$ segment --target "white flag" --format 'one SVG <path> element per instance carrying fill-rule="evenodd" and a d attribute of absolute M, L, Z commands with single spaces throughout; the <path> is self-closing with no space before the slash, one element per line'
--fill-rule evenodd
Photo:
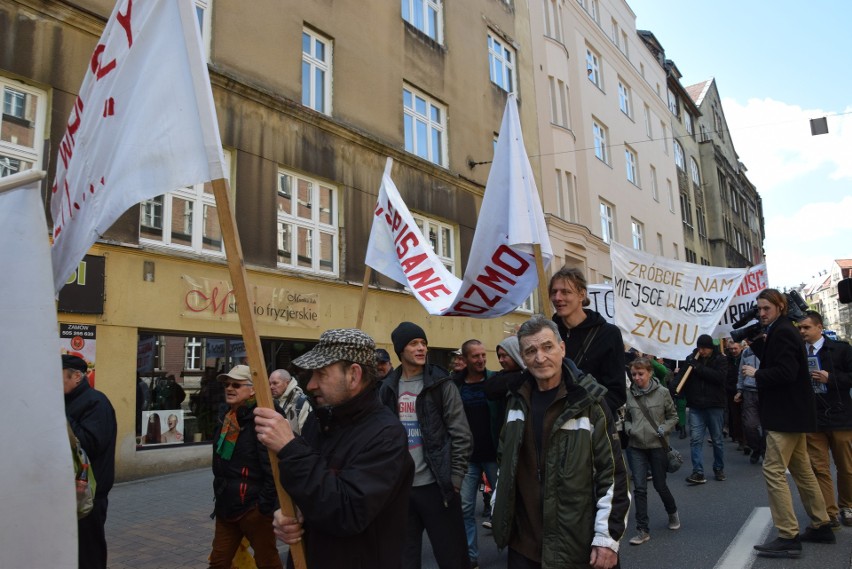
<path fill-rule="evenodd" d="M 768 286 L 768 280 L 767 267 L 765 262 L 750 268 L 747 272 L 718 325 L 711 335 L 715 338 L 730 336 L 734 324 L 752 310 L 756 305 L 758 294 Z"/>
<path fill-rule="evenodd" d="M 121 0 L 117 4 L 95 49 L 60 143 L 51 205 L 54 243 L 52 248 L 54 284 L 57 293 L 91 246 L 127 209 L 140 202 L 179 188 L 225 177 L 224 160 L 206 64 L 203 57 L 197 19 L 192 2 L 168 0 Z"/>
<path fill-rule="evenodd" d="M 367 251 L 366 264 L 409 288 L 430 314 L 489 318 L 505 314 L 517 308 L 536 289 L 538 278 L 533 249 L 533 244 L 540 244 L 545 268 L 549 265 L 553 255 L 537 190 L 523 141 L 515 96 L 509 95 L 464 277 L 461 281 L 446 269 L 419 230 L 390 177 L 390 159 L 385 170 Z"/>
<path fill-rule="evenodd" d="M 3 290 L 0 301 L 0 358 L 11 365 L 3 381 L 3 394 L 0 406 L 0 432 L 4 435 L 1 494 L 4 515 L 0 516 L 0 567 L 38 567 L 77 568 L 77 531 L 76 504 L 72 453 L 65 424 L 60 347 L 44 209 L 41 201 L 40 182 L 36 181 L 17 189 L 0 192 L 0 266 L 4 267 Z M 31 176 L 31 171 L 1 179 L 6 184 L 16 177 Z"/>
<path fill-rule="evenodd" d="M 660 257 L 626 247 L 615 242 L 610 244 L 613 268 L 615 307 L 615 323 L 621 330 L 625 342 L 646 353 L 665 358 L 683 359 L 693 351 L 699 335 L 712 333 L 743 279 L 747 269 L 703 266 Z"/>

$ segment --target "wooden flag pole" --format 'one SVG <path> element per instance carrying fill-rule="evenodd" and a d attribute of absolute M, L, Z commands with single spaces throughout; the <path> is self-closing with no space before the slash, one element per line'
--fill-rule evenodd
<path fill-rule="evenodd" d="M 355 328 L 361 329 L 365 312 L 365 308 L 369 285 L 372 274 L 372 268 L 365 264 L 365 270 L 358 310 L 356 324 Z"/>
<path fill-rule="evenodd" d="M 0 179 L 0 193 L 17 189 L 44 178 L 46 174 L 43 170 L 29 170 L 24 172 L 23 172 L 6 177 Z"/>
<path fill-rule="evenodd" d="M 540 311 L 545 317 L 550 318 L 552 314 L 550 310 L 548 284 L 545 277 L 543 258 L 541 250 L 541 245 L 536 242 L 533 246 L 539 284 L 538 288 L 540 297 Z"/>
<path fill-rule="evenodd" d="M 684 374 L 683 378 L 681 380 L 678 384 L 676 388 L 675 393 L 678 394 L 680 393 L 692 370 L 693 368 L 691 365 Z"/>
<path fill-rule="evenodd" d="M 238 232 L 228 193 L 228 182 L 224 179 L 216 179 L 212 183 L 230 276 L 237 305 L 240 326 L 257 399 L 259 406 L 272 409 L 274 407 L 253 308 L 248 292 L 247 276 Z M 269 456 L 280 506 L 286 516 L 295 517 L 295 510 L 293 502 L 281 485 L 279 477 L 278 459 L 274 452 L 269 450 Z M 296 569 L 307 569 L 303 543 L 299 542 L 289 547 Z"/>

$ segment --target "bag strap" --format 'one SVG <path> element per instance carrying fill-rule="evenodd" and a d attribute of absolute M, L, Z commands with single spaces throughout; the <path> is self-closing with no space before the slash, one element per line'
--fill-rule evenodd
<path fill-rule="evenodd" d="M 591 342 L 594 338 L 602 325 L 599 324 L 592 329 L 587 335 L 581 347 L 581 350 L 573 360 L 576 366 L 579 368 L 589 346 Z"/>
<path fill-rule="evenodd" d="M 670 448 L 668 443 L 667 436 L 659 434 L 659 426 L 653 419 L 650 415 L 646 406 L 642 398 L 638 398 L 634 397 L 641 411 L 646 419 L 652 426 L 655 430 L 658 436 L 664 444 L 664 448 L 666 449 Z"/>

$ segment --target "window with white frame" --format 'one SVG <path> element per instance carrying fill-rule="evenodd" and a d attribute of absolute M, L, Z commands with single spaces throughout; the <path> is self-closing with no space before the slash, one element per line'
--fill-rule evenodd
<path fill-rule="evenodd" d="M 614 206 L 604 201 L 600 201 L 601 236 L 604 242 L 609 243 L 615 238 L 614 231 Z"/>
<path fill-rule="evenodd" d="M 667 89 L 668 107 L 671 113 L 676 117 L 680 117 L 679 102 L 678 98 L 675 94 L 671 89 Z"/>
<path fill-rule="evenodd" d="M 697 206 L 696 209 L 697 226 L 699 236 L 703 237 L 707 237 L 706 224 L 706 220 L 704 210 L 702 206 Z"/>
<path fill-rule="evenodd" d="M 664 256 L 664 250 L 663 237 L 661 233 L 657 233 L 657 241 L 658 255 L 663 256 Z"/>
<path fill-rule="evenodd" d="M 636 152 L 628 146 L 625 146 L 626 177 L 628 181 L 637 186 L 639 185 L 638 158 Z"/>
<path fill-rule="evenodd" d="M 691 113 L 687 112 L 685 114 L 685 124 L 687 133 L 694 136 L 694 119 Z"/>
<path fill-rule="evenodd" d="M 515 71 L 514 67 L 515 55 L 515 51 L 505 42 L 501 40 L 493 33 L 489 32 L 487 36 L 490 78 L 492 82 L 508 93 L 513 93 L 515 88 Z"/>
<path fill-rule="evenodd" d="M 600 13 L 598 0 L 588 0 L 588 12 L 593 21 L 597 23 L 599 22 L 599 13 Z"/>
<path fill-rule="evenodd" d="M 631 219 L 631 224 L 633 248 L 637 250 L 644 251 L 645 249 L 644 224 L 640 222 L 635 219 Z"/>
<path fill-rule="evenodd" d="M 611 20 L 611 40 L 618 48 L 619 38 L 620 38 L 619 31 L 619 27 L 617 22 L 613 17 Z"/>
<path fill-rule="evenodd" d="M 403 90 L 405 150 L 446 168 L 447 162 L 446 107 L 419 91 L 407 85 Z"/>
<path fill-rule="evenodd" d="M 200 338 L 196 337 L 185 337 L 185 353 L 184 370 L 199 370 L 203 369 L 203 364 L 204 360 L 203 353 L 203 349 L 204 345 Z"/>
<path fill-rule="evenodd" d="M 680 202 L 682 217 L 682 221 L 689 229 L 693 229 L 693 222 L 691 205 L 691 201 L 687 193 L 682 192 L 680 195 Z"/>
<path fill-rule="evenodd" d="M 402 14 L 403 19 L 417 29 L 432 39 L 439 43 L 443 43 L 443 31 L 442 27 L 443 11 L 443 4 L 442 0 L 401 0 Z"/>
<path fill-rule="evenodd" d="M 558 214 L 561 218 L 571 222 L 577 222 L 578 214 L 577 209 L 576 180 L 575 176 L 570 172 L 556 169 L 557 193 L 557 204 Z"/>
<path fill-rule="evenodd" d="M 629 58 L 629 47 L 628 36 L 626 31 L 622 30 L 621 33 L 622 36 L 621 49 L 625 56 Z"/>
<path fill-rule="evenodd" d="M 46 93 L 13 80 L 0 76 L 0 93 L 2 93 L 2 114 L 0 114 L 0 177 L 8 176 L 19 172 L 42 167 L 42 152 L 46 115 Z"/>
<path fill-rule="evenodd" d="M 598 87 L 602 89 L 603 87 L 599 61 L 599 56 L 589 48 L 587 48 L 586 55 L 587 75 L 590 81 Z"/>
<path fill-rule="evenodd" d="M 606 127 L 596 121 L 593 121 L 593 130 L 595 154 L 596 157 L 605 163 L 609 163 L 608 136 Z"/>
<path fill-rule="evenodd" d="M 669 155 L 668 136 L 668 131 L 665 122 L 661 121 L 660 123 L 661 131 L 661 136 L 664 153 L 665 155 Z"/>
<path fill-rule="evenodd" d="M 564 41 L 563 40 L 561 28 L 562 4 L 562 0 L 545 0 L 544 12 L 545 24 L 545 35 L 560 42 Z"/>
<path fill-rule="evenodd" d="M 675 163 L 680 170 L 685 172 L 685 161 L 684 152 L 682 147 L 678 140 L 673 140 Z"/>
<path fill-rule="evenodd" d="M 619 103 L 619 107 L 622 112 L 629 117 L 632 117 L 631 98 L 631 92 L 629 86 L 624 81 L 619 78 L 618 87 Z"/>
<path fill-rule="evenodd" d="M 309 29 L 305 28 L 302 34 L 302 104 L 319 112 L 330 115 L 332 102 L 332 55 L 333 48 L 332 41 Z"/>
<path fill-rule="evenodd" d="M 218 256 L 225 254 L 215 198 L 211 182 L 182 188 L 153 198 L 140 203 L 140 242 Z M 231 153 L 225 150 L 225 171 L 230 172 Z"/>
<path fill-rule="evenodd" d="M 644 104 L 644 116 L 645 128 L 646 134 L 649 139 L 653 139 L 653 135 L 651 117 L 651 113 L 649 105 Z"/>
<path fill-rule="evenodd" d="M 331 185 L 293 172 L 280 169 L 278 176 L 277 201 L 277 258 L 278 266 L 312 273 L 338 275 L 339 266 L 338 189 Z"/>
<path fill-rule="evenodd" d="M 570 128 L 568 95 L 568 89 L 565 82 L 550 75 L 549 80 L 551 103 L 551 122 L 558 125 L 566 128 Z"/>
<path fill-rule="evenodd" d="M 673 190 L 673 185 L 671 179 L 666 179 L 668 195 L 668 200 L 670 212 L 675 213 L 675 204 Z"/>
<path fill-rule="evenodd" d="M 700 187 L 701 183 L 701 179 L 699 166 L 697 162 L 694 157 L 690 157 L 691 174 L 692 180 L 694 184 Z"/>
<path fill-rule="evenodd" d="M 659 202 L 659 194 L 657 176 L 657 170 L 652 164 L 650 167 L 651 181 L 651 185 L 652 197 L 655 201 Z"/>
<path fill-rule="evenodd" d="M 420 229 L 423 236 L 427 239 L 435 253 L 450 273 L 456 274 L 455 233 L 455 228 L 450 225 L 431 218 L 414 213 L 411 214 Z"/>
<path fill-rule="evenodd" d="M 206 62 L 210 60 L 210 51 L 212 32 L 211 25 L 212 27 L 212 4 L 213 0 L 195 0 L 195 4 L 196 14 L 201 34 L 203 48 Z"/>

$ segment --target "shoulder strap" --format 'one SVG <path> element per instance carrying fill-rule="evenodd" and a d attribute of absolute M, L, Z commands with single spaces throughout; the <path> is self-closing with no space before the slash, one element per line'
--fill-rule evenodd
<path fill-rule="evenodd" d="M 585 338 L 580 351 L 574 359 L 574 363 L 580 368 L 581 363 L 585 356 L 587 350 L 591 342 L 594 338 L 602 325 L 600 323 L 594 327 L 590 331 Z"/>
<path fill-rule="evenodd" d="M 659 428 L 657 423 L 653 419 L 650 415 L 644 402 L 642 398 L 634 397 L 640 409 L 647 421 L 651 424 L 655 431 L 657 431 L 657 436 L 663 441 L 665 449 L 668 449 L 667 437 L 663 435 L 659 435 Z"/>

